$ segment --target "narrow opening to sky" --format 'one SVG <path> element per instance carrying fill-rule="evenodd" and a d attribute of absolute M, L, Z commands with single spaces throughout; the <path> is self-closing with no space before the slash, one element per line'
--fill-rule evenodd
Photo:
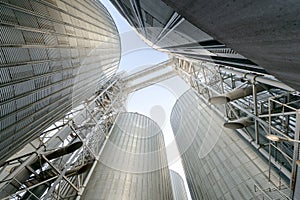
<path fill-rule="evenodd" d="M 176 76 L 172 78 L 155 84 L 135 92 L 129 95 L 126 106 L 128 112 L 138 112 L 151 118 L 159 124 L 164 134 L 168 158 L 169 167 L 180 174 L 184 180 L 189 200 L 191 199 L 179 154 L 175 141 L 170 123 L 170 115 L 173 107 L 177 99 L 189 88 L 182 79 Z M 122 52 L 120 64 L 118 72 L 123 71 L 129 74 L 131 74 L 164 61 L 168 59 L 168 55 L 153 49 L 146 44 L 136 33 L 108 0 L 101 0 L 101 3 L 103 3 L 109 11 L 113 18 L 120 34 Z"/>

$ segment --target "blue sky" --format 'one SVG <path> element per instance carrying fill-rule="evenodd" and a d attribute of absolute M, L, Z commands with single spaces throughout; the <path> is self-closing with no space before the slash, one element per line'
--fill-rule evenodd
<path fill-rule="evenodd" d="M 101 1 L 109 11 L 113 18 L 120 34 L 121 40 L 122 55 L 120 64 L 119 71 L 126 70 L 124 71 L 129 71 L 133 70 L 139 66 L 154 64 L 159 63 L 167 59 L 168 59 L 168 55 L 164 53 L 155 50 L 150 47 L 143 41 L 140 38 L 131 27 L 128 23 L 118 12 L 111 3 L 107 0 L 101 0 Z"/>
<path fill-rule="evenodd" d="M 173 106 L 178 98 L 184 92 L 189 88 L 181 78 L 175 77 L 168 80 L 153 85 L 129 95 L 127 102 L 127 111 L 140 113 L 150 117 L 160 125 L 164 134 L 164 135 L 170 168 L 178 172 L 181 176 L 185 177 L 183 169 L 178 155 L 179 155 L 170 124 L 169 116 L 170 116 Z M 116 10 L 108 0 L 101 0 L 101 1 L 109 11 L 116 23 L 121 39 L 121 43 L 122 53 L 120 65 L 118 71 L 126 71 L 129 73 L 139 70 L 142 66 L 150 66 L 164 61 L 168 59 L 168 55 L 153 49 L 140 39 L 140 38 L 121 15 Z M 187 184 L 185 179 L 185 184 L 187 189 Z M 188 195 L 190 200 L 190 195 Z"/>

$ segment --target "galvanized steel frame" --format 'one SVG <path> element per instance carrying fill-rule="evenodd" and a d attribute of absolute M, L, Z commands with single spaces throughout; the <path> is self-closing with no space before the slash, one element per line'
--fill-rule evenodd
<path fill-rule="evenodd" d="M 283 96 L 287 96 L 292 95 L 300 100 L 300 95 L 290 87 L 278 81 L 269 75 L 248 71 L 235 69 L 228 67 L 197 60 L 188 59 L 178 56 L 174 58 L 175 62 L 174 68 L 180 77 L 193 88 L 208 105 L 227 121 L 245 116 L 249 116 L 254 119 L 254 134 L 250 135 L 249 129 L 244 128 L 237 131 L 243 136 L 268 159 L 271 166 L 271 163 L 283 174 L 290 179 L 290 189 L 294 190 L 296 171 L 296 162 L 299 158 L 299 147 L 298 143 L 292 144 L 288 144 L 293 150 L 293 155 L 286 159 L 292 161 L 292 169 L 286 169 L 278 160 L 276 154 L 272 155 L 267 151 L 272 151 L 271 147 L 283 157 L 288 156 L 284 149 L 282 149 L 276 144 L 272 144 L 263 137 L 268 134 L 278 134 L 285 137 L 289 137 L 299 141 L 299 123 L 300 125 L 299 112 L 300 105 L 289 101 L 283 103 L 278 100 Z M 209 98 L 213 96 L 220 95 L 233 90 L 236 86 L 237 81 L 243 81 L 238 87 L 244 87 L 244 85 L 252 85 L 253 90 L 252 97 L 245 97 L 245 100 L 238 100 L 229 102 L 222 108 L 209 103 Z M 270 91 L 264 92 L 266 103 L 262 105 L 262 97 L 258 103 L 258 93 L 256 88 L 257 84 L 277 89 L 274 91 Z M 280 125 L 274 118 L 274 117 L 283 119 L 288 127 L 291 127 L 290 122 L 294 122 L 295 129 L 291 135 L 283 131 L 283 125 Z M 275 102 L 282 107 L 282 111 L 274 114 L 272 112 Z M 259 110 L 261 111 L 262 106 L 266 106 L 268 111 L 265 115 L 259 114 Z M 270 150 L 263 148 L 269 146 Z M 250 105 L 243 105 L 248 102 Z M 277 188 L 281 188 L 280 184 Z M 289 105 L 293 103 L 293 106 Z"/>
<path fill-rule="evenodd" d="M 27 191 L 34 199 L 45 198 L 58 199 L 71 196 L 77 196 L 79 191 L 82 193 L 85 181 L 88 176 L 86 174 L 79 174 L 69 177 L 65 176 L 66 171 L 88 163 L 95 162 L 98 158 L 99 152 L 103 149 L 103 145 L 108 138 L 109 132 L 118 114 L 125 110 L 124 103 L 127 94 L 123 92 L 124 84 L 120 79 L 121 75 L 117 75 L 103 87 L 94 97 L 87 99 L 85 103 L 77 108 L 66 114 L 64 118 L 52 126 L 53 128 L 48 129 L 43 132 L 40 137 L 30 144 L 30 151 L 21 156 L 5 162 L 1 167 L 0 175 L 6 171 L 14 168 L 12 172 L 6 176 L 4 180 L 0 181 L 0 190 L 3 195 L 4 199 L 17 198 L 21 198 Z M 65 163 L 60 163 L 55 160 L 49 160 L 45 157 L 45 153 L 66 145 L 77 140 L 83 141 L 83 146 L 67 157 Z M 41 181 L 36 184 L 26 187 L 23 181 L 30 177 L 23 177 L 18 181 L 18 175 L 24 173 L 24 169 L 30 171 L 29 174 L 34 174 L 37 176 L 39 172 L 48 169 L 52 169 L 56 175 L 45 180 Z M 51 185 L 42 196 L 36 196 L 31 190 L 45 183 Z M 34 161 L 40 159 L 44 159 L 48 165 L 38 170 L 33 170 L 30 166 Z M 12 184 L 18 183 L 19 187 L 13 189 L 10 194 L 4 195 L 6 190 L 12 190 Z"/>

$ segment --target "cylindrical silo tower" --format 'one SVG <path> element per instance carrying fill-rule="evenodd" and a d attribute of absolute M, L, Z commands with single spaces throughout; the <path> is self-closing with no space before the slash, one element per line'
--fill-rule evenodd
<path fill-rule="evenodd" d="M 40 135 L 42 131 L 61 118 L 74 107 L 78 106 L 81 102 L 90 97 L 100 88 L 102 83 L 114 74 L 117 69 L 120 58 L 120 42 L 117 29 L 109 13 L 99 1 L 93 0 L 43 0 L 39 1 L 33 0 L 23 0 L 21 1 L 2 1 L 0 7 L 0 18 L 1 22 L 0 31 L 1 37 L 0 46 L 0 163 L 18 151 L 26 144 Z"/>
<path fill-rule="evenodd" d="M 179 98 L 174 107 L 171 114 L 171 123 L 176 141 L 178 146 L 190 191 L 192 199 L 238 199 L 236 200 L 258 198 L 261 192 L 258 188 L 275 188 L 285 181 L 275 178 L 272 176 L 269 182 L 269 167 L 268 162 L 261 157 L 254 149 L 254 148 L 245 141 L 233 130 L 223 127 L 223 121 L 218 114 L 213 111 L 208 105 L 204 103 L 198 95 L 191 88 Z M 273 170 L 271 174 L 275 174 Z"/>
<path fill-rule="evenodd" d="M 173 194 L 174 200 L 188 200 L 188 199 L 185 187 L 184 182 L 181 176 L 176 172 L 172 170 L 170 170 L 171 180 L 172 184 Z"/>
<path fill-rule="evenodd" d="M 101 199 L 136 200 L 162 199 L 167 200 L 173 199 L 171 183 L 166 154 L 164 141 L 161 129 L 153 120 L 143 115 L 136 113 L 121 113 L 118 118 L 113 128 L 108 142 L 104 148 L 93 174 L 87 186 L 83 199 Z"/>

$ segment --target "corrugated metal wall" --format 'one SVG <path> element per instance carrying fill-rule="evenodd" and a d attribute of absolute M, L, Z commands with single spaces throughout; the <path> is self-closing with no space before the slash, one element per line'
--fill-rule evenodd
<path fill-rule="evenodd" d="M 71 110 L 72 106 L 76 106 L 81 102 L 92 95 L 100 84 L 108 79 L 117 69 L 120 57 L 120 43 L 117 30 L 111 17 L 101 3 L 91 0 L 43 0 L 39 1 L 33 0 L 0 0 L 0 18 L 1 22 L 0 31 L 0 148 L 0 164 L 23 146 L 37 136 L 52 123 L 63 117 L 66 112 Z"/>
<path fill-rule="evenodd" d="M 154 121 L 147 117 L 136 113 L 122 113 L 118 118 L 107 143 L 100 157 L 100 159 L 90 180 L 86 188 L 86 192 L 82 199 L 103 199 L 134 200 L 165 199 L 163 200 L 173 199 L 170 176 L 168 166 L 163 135 L 159 127 Z"/>
<path fill-rule="evenodd" d="M 187 194 L 185 188 L 184 182 L 181 176 L 176 172 L 172 170 L 170 170 L 171 179 L 173 192 L 174 200 L 188 200 Z"/>
<path fill-rule="evenodd" d="M 223 121 L 210 107 L 203 103 L 193 90 L 189 90 L 179 98 L 172 111 L 171 118 L 171 123 L 179 150 L 182 156 L 183 164 L 191 194 L 193 199 L 235 199 L 239 200 L 244 199 L 252 199 L 261 193 L 254 190 L 255 185 L 263 189 L 270 188 L 274 188 L 278 186 L 278 178 L 272 179 L 268 183 L 268 162 L 261 157 L 255 150 L 234 131 L 223 127 Z M 272 177 L 276 173 L 272 171 Z"/>

